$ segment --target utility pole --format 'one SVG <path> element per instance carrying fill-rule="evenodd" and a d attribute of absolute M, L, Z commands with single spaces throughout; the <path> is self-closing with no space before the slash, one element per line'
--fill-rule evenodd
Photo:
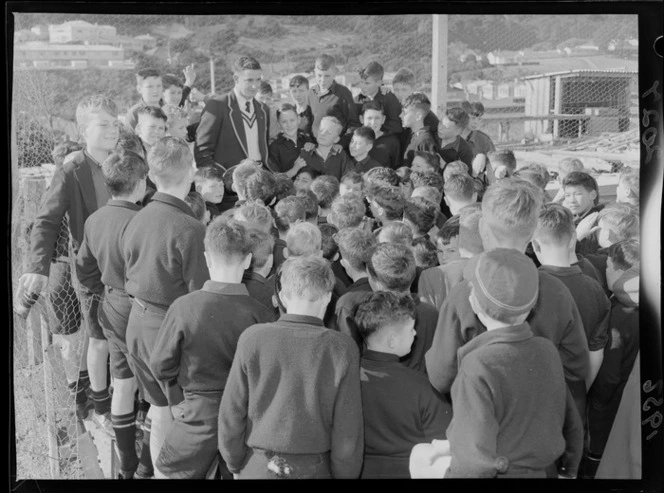
<path fill-rule="evenodd" d="M 447 60 L 448 54 L 448 14 L 433 14 L 432 31 L 432 71 L 431 96 L 432 109 L 439 115 L 445 112 L 447 105 L 447 70 L 448 64 Z"/>

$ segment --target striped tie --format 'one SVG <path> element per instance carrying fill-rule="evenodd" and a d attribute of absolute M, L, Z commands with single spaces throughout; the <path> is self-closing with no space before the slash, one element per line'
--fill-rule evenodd
<path fill-rule="evenodd" d="M 256 116 L 255 113 L 251 113 L 251 108 L 250 103 L 248 100 L 245 104 L 246 112 L 242 112 L 242 117 L 245 122 L 248 126 L 250 128 L 252 128 L 256 120 Z M 252 114 L 247 114 L 250 113 Z"/>

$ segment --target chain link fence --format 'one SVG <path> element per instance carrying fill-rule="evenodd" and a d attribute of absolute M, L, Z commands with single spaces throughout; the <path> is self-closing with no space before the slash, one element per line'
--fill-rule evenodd
<path fill-rule="evenodd" d="M 465 100 L 482 102 L 485 108 L 481 127 L 498 146 L 545 144 L 571 149 L 594 142 L 594 149 L 638 149 L 638 124 L 637 71 L 638 37 L 636 16 L 606 15 L 449 15 L 447 21 L 448 46 L 445 54 L 432 53 L 432 15 L 340 15 L 336 16 L 55 14 L 15 13 L 12 127 L 16 145 L 12 156 L 23 178 L 29 169 L 53 162 L 52 151 L 58 143 L 80 140 L 74 118 L 76 105 L 85 96 L 102 93 L 114 99 L 122 115 L 138 100 L 135 73 L 148 66 L 183 77 L 184 68 L 193 63 L 197 77 L 187 108 L 193 123 L 203 108 L 203 95 L 224 93 L 234 86 L 230 67 L 237 54 L 250 54 L 262 62 L 263 76 L 272 86 L 276 102 L 289 100 L 288 81 L 296 73 L 313 78 L 314 59 L 321 53 L 333 54 L 339 68 L 338 81 L 359 93 L 359 69 L 370 61 L 378 61 L 385 69 L 384 84 L 389 88 L 396 71 L 405 67 L 415 73 L 415 90 L 431 95 L 432 57 L 438 56 L 447 65 L 447 107 L 458 106 Z M 43 294 L 27 321 L 14 317 L 14 358 L 17 428 L 18 478 L 47 477 L 81 477 L 80 429 L 76 425 L 74 400 L 66 391 L 66 371 L 58 351 L 43 352 L 54 344 L 40 333 L 42 324 L 54 324 L 56 309 L 66 310 L 71 321 L 80 319 L 76 280 L 72 278 L 60 304 Z M 21 178 L 12 216 L 12 280 L 14 291 L 25 266 L 28 249 L 28 230 L 42 198 L 25 188 L 30 180 Z M 62 446 L 71 444 L 71 454 L 63 454 Z M 68 248 L 68 240 L 62 236 L 62 246 Z"/>

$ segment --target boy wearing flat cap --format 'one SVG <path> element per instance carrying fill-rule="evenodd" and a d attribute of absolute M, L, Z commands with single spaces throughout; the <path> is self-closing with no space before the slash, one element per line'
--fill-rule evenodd
<path fill-rule="evenodd" d="M 458 350 L 459 371 L 452 387 L 453 418 L 447 430 L 451 459 L 445 477 L 453 478 L 466 477 L 575 477 L 582 452 L 583 430 L 574 402 L 566 386 L 562 364 L 556 348 L 550 340 L 534 335 L 526 319 L 538 299 L 539 282 L 537 268 L 526 255 L 513 249 L 499 248 L 483 253 L 467 265 L 471 290 L 469 298 L 472 309 L 487 329 Z"/>

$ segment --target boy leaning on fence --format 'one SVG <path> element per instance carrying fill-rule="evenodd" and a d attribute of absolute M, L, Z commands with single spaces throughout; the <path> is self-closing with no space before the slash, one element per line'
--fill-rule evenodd
<path fill-rule="evenodd" d="M 137 203 L 144 197 L 148 167 L 141 157 L 130 151 L 122 153 L 112 153 L 102 164 L 104 180 L 111 194 L 111 200 L 88 218 L 85 225 L 85 236 L 77 257 L 76 272 L 81 285 L 94 295 L 102 298 L 98 314 L 99 325 L 90 323 L 89 359 L 96 358 L 88 365 L 91 372 L 101 370 L 100 378 L 92 378 L 92 394 L 95 405 L 94 419 L 108 430 L 117 443 L 120 462 L 120 479 L 131 479 L 136 471 L 139 461 L 136 452 L 134 398 L 136 383 L 133 373 L 129 366 L 126 339 L 126 332 L 131 303 L 125 291 L 124 262 L 120 240 L 127 225 L 141 208 Z M 106 360 L 110 353 L 110 372 L 114 380 L 114 391 L 105 409 L 101 408 L 101 400 L 97 397 L 109 397 L 105 386 L 102 393 L 94 387 L 97 380 L 106 383 Z M 141 456 L 143 467 L 152 468 L 147 450 Z"/>
<path fill-rule="evenodd" d="M 42 291 L 48 287 L 50 274 L 49 300 L 55 314 L 55 320 L 51 321 L 50 329 L 57 338 L 62 351 L 66 375 L 70 390 L 76 397 L 76 415 L 82 419 L 86 417 L 92 406 L 84 391 L 90 386 L 85 355 L 81 357 L 77 332 L 81 321 L 81 308 L 72 284 L 69 253 L 60 247 L 59 237 L 63 223 L 67 221 L 74 254 L 78 251 L 84 235 L 84 224 L 88 217 L 111 198 L 105 183 L 100 165 L 117 144 L 121 124 L 117 118 L 117 108 L 113 101 L 101 95 L 84 98 L 77 106 L 76 117 L 79 131 L 85 142 L 85 149 L 71 154 L 64 165 L 57 168 L 33 225 L 30 242 L 30 255 L 27 271 L 19 280 L 17 297 L 26 313 Z M 95 302 L 85 310 L 96 311 Z M 95 388 L 106 388 L 106 382 L 99 383 Z"/>

